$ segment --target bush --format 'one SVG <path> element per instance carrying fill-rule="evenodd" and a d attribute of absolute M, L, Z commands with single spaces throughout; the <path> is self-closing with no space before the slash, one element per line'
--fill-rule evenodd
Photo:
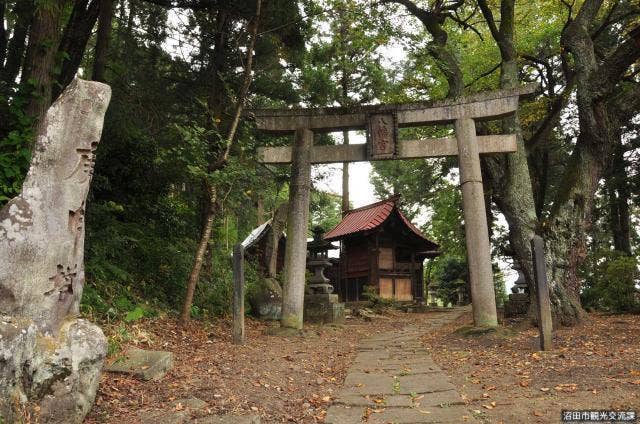
<path fill-rule="evenodd" d="M 639 293 L 637 287 L 640 276 L 638 268 L 638 262 L 634 257 L 628 256 L 620 252 L 605 252 L 594 256 L 586 262 L 582 272 L 585 282 L 581 298 L 583 307 L 618 313 L 633 312 L 640 311 Z"/>
<path fill-rule="evenodd" d="M 133 219 L 127 215 L 127 208 L 113 202 L 91 202 L 87 212 L 86 252 L 85 261 L 87 279 L 81 304 L 82 312 L 100 321 L 111 321 L 119 318 L 131 321 L 153 315 L 156 310 L 178 309 L 181 305 L 186 278 L 190 269 L 195 242 L 187 237 L 173 234 L 165 227 L 151 220 Z"/>
<path fill-rule="evenodd" d="M 381 310 L 394 305 L 395 303 L 394 299 L 383 298 L 378 295 L 377 290 L 375 286 L 366 285 L 364 286 L 363 297 L 369 302 L 368 306 L 372 309 L 377 310 Z"/>

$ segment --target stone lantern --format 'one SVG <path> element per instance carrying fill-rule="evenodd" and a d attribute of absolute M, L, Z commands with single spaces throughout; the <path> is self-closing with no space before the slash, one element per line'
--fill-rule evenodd
<path fill-rule="evenodd" d="M 512 268 L 517 271 L 519 276 L 511 289 L 511 294 L 508 295 L 509 299 L 504 306 L 504 312 L 506 317 L 512 317 L 526 314 L 528 310 L 530 297 L 529 298 L 528 287 L 524 274 L 521 268 L 517 264 Z"/>
<path fill-rule="evenodd" d="M 328 258 L 328 251 L 340 248 L 335 246 L 330 242 L 324 240 L 323 235 L 324 231 L 321 227 L 317 226 L 312 229 L 314 235 L 313 240 L 307 244 L 309 255 L 307 259 L 307 266 L 314 274 L 309 280 L 309 290 L 313 293 L 318 293 L 331 294 L 333 291 L 333 286 L 329 284 L 330 280 L 324 275 L 324 270 L 332 265 Z"/>
<path fill-rule="evenodd" d="M 458 279 L 454 282 L 456 286 L 457 302 L 457 306 L 463 306 L 468 304 L 467 285 L 465 281 L 461 279 Z"/>
<path fill-rule="evenodd" d="M 313 240 L 307 244 L 308 253 L 307 262 L 307 267 L 313 272 L 313 276 L 309 279 L 309 283 L 304 305 L 304 318 L 306 322 L 327 323 L 343 323 L 345 318 L 344 307 L 344 303 L 339 303 L 337 294 L 333 294 L 333 287 L 330 283 L 330 281 L 324 274 L 324 269 L 332 265 L 328 258 L 328 251 L 334 249 L 338 249 L 338 247 L 323 239 L 323 229 L 317 226 L 312 229 L 314 235 Z"/>
<path fill-rule="evenodd" d="M 513 294 L 524 294 L 525 296 L 520 297 L 528 297 L 528 287 L 523 271 L 518 266 L 514 266 L 514 270 L 518 271 L 518 278 L 515 282 L 511 290 Z"/>
<path fill-rule="evenodd" d="M 437 282 L 433 281 L 428 285 L 428 290 L 429 306 L 436 307 L 438 306 L 437 299 L 438 301 L 438 294 L 437 292 L 439 288 L 439 284 Z"/>

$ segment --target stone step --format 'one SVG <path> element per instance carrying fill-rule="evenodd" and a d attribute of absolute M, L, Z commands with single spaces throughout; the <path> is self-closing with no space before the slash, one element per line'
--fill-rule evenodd
<path fill-rule="evenodd" d="M 117 373 L 122 373 L 134 375 L 144 380 L 152 380 L 157 381 L 163 378 L 173 367 L 173 353 L 165 351 L 154 351 L 135 348 L 130 348 L 113 362 L 105 367 L 105 371 Z"/>
<path fill-rule="evenodd" d="M 366 394 L 377 395 L 409 394 L 414 393 L 419 394 L 450 390 L 455 390 L 455 387 L 447 381 L 447 377 L 441 373 L 410 375 L 402 375 L 395 377 L 385 373 L 349 373 L 346 378 L 343 386 L 345 394 Z"/>
<path fill-rule="evenodd" d="M 423 423 L 427 424 L 436 423 L 444 423 L 448 424 L 459 423 L 475 423 L 477 422 L 470 411 L 463 406 L 458 405 L 450 407 L 419 407 L 415 408 L 399 407 L 379 407 L 375 409 L 362 407 L 353 407 L 337 405 L 329 409 L 325 419 L 325 424 L 360 424 L 363 422 L 374 424 L 412 424 Z"/>
<path fill-rule="evenodd" d="M 460 396 L 455 390 L 446 390 L 448 391 L 435 392 L 412 396 L 411 394 L 407 395 L 368 396 L 351 394 L 339 395 L 333 403 L 337 405 L 343 405 L 381 408 L 382 407 L 407 407 L 430 406 L 430 407 L 441 406 L 445 407 L 453 405 L 464 405 L 465 403 Z"/>

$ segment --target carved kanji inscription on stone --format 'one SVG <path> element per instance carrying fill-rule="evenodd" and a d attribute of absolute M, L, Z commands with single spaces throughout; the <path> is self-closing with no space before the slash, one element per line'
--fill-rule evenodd
<path fill-rule="evenodd" d="M 83 183 L 88 181 L 92 177 L 95 160 L 95 153 L 98 143 L 93 141 L 90 148 L 77 148 L 76 151 L 78 155 L 78 160 L 72 172 L 65 178 L 68 179 L 75 178 L 78 183 Z"/>
<path fill-rule="evenodd" d="M 382 113 L 369 115 L 368 120 L 368 139 L 370 155 L 370 159 L 382 159 L 395 157 L 396 151 L 396 119 L 393 113 Z"/>
<path fill-rule="evenodd" d="M 77 252 L 78 246 L 83 237 L 84 217 L 85 213 L 84 206 L 84 201 L 78 209 L 69 211 L 69 216 L 68 227 L 69 231 L 73 234 L 74 238 L 74 256 Z"/>
<path fill-rule="evenodd" d="M 54 286 L 52 289 L 44 293 L 47 296 L 58 293 L 58 300 L 63 301 L 69 296 L 73 294 L 73 286 L 74 280 L 77 274 L 77 265 L 75 265 L 73 269 L 69 267 L 64 268 L 64 266 L 59 264 L 57 267 L 57 273 L 48 279 L 53 282 Z"/>

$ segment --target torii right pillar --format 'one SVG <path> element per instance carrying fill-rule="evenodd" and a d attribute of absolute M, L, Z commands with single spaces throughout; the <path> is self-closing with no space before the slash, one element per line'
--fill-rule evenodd
<path fill-rule="evenodd" d="M 474 325 L 478 327 L 493 327 L 498 325 L 496 307 L 490 244 L 489 240 L 478 146 L 475 123 L 472 118 L 460 118 L 455 121 L 455 133 L 457 142 L 460 177 L 460 183 L 462 192 L 465 227 L 465 234 L 473 309 Z"/>

